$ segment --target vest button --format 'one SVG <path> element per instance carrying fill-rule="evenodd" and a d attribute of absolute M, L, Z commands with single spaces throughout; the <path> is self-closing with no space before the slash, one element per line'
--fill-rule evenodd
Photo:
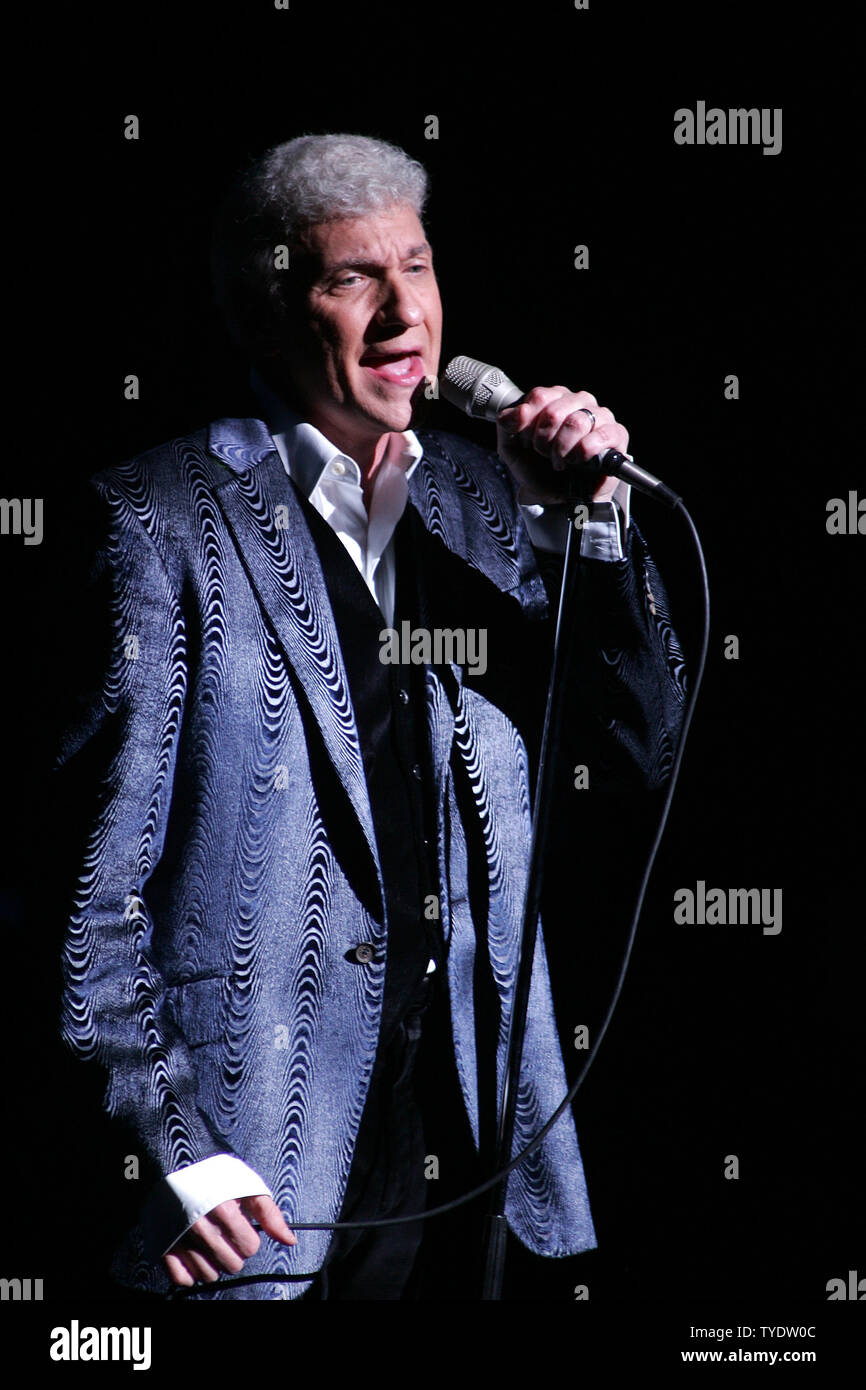
<path fill-rule="evenodd" d="M 398 692 L 398 696 L 400 700 L 403 705 L 407 705 L 409 702 L 409 695 L 406 690 L 401 688 Z"/>
<path fill-rule="evenodd" d="M 414 776 L 417 780 L 422 780 L 422 770 L 420 764 L 417 763 L 413 765 L 412 772 Z"/>
<path fill-rule="evenodd" d="M 369 943 L 361 943 L 355 949 L 354 955 L 356 960 L 360 963 L 364 964 L 368 963 L 374 958 L 375 952 L 375 948 Z"/>

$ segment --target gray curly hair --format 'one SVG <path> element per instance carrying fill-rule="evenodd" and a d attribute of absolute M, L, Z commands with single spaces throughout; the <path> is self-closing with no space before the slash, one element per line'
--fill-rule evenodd
<path fill-rule="evenodd" d="M 257 363 L 277 354 L 284 336 L 287 311 L 287 276 L 275 266 L 275 246 L 286 244 L 290 253 L 305 251 L 305 236 L 316 223 L 366 215 L 397 204 L 409 205 L 421 220 L 428 193 L 428 176 L 422 165 L 392 143 L 358 134 L 303 135 L 265 151 L 234 183 L 217 217 L 211 249 L 211 265 L 215 295 L 234 341 Z"/>

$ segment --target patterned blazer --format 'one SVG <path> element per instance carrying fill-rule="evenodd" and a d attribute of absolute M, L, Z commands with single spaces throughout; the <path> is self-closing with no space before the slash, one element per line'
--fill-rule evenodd
<path fill-rule="evenodd" d="M 98 793 L 66 926 L 63 1038 L 73 1052 L 106 1072 L 105 1111 L 132 1130 L 149 1173 L 155 1178 L 216 1153 L 236 1153 L 266 1180 L 288 1221 L 337 1221 L 377 1047 L 388 944 L 380 866 L 347 680 L 319 559 L 295 492 L 264 424 L 258 419 L 227 419 L 94 476 L 88 486 L 100 533 L 91 565 L 92 597 L 105 660 L 63 736 L 56 778 L 86 758 Z M 530 753 L 512 695 L 526 657 L 519 635 L 550 631 L 550 601 L 505 468 L 495 456 L 456 436 L 427 431 L 409 494 L 437 553 L 480 613 L 489 594 L 491 621 L 515 637 L 497 679 L 492 655 L 486 682 L 453 665 L 425 668 L 426 708 L 436 812 L 436 857 L 457 1070 L 471 1128 L 478 1143 L 480 1039 L 476 1016 L 481 974 L 494 982 L 501 1010 L 491 1050 L 502 1078 L 530 836 Z M 592 561 L 614 644 L 597 653 L 600 727 L 638 786 L 660 787 L 669 770 L 683 707 L 682 660 L 669 623 L 663 589 L 634 522 L 623 562 Z M 562 1256 L 592 1248 L 595 1239 L 573 1119 L 568 1111 L 509 1181 L 506 1214 L 512 1232 L 539 1255 Z M 525 1145 L 565 1095 L 566 1083 L 543 942 L 538 936 L 524 1050 L 514 1152 Z M 200 1297 L 289 1299 L 302 1295 L 326 1253 L 330 1231 L 302 1231 L 291 1249 L 265 1237 L 238 1280 L 226 1275 Z M 142 1221 L 120 1243 L 113 1272 L 125 1284 L 163 1294 L 172 1289 Z M 376 947 L 372 959 L 360 963 L 354 949 L 363 941 Z"/>

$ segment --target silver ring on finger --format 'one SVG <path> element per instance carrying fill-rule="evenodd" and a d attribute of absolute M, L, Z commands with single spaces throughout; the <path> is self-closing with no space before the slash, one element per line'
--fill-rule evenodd
<path fill-rule="evenodd" d="M 592 422 L 591 428 L 595 430 L 596 422 L 596 418 L 593 412 L 587 408 L 581 407 L 577 409 L 582 413 L 586 413 L 590 418 Z"/>

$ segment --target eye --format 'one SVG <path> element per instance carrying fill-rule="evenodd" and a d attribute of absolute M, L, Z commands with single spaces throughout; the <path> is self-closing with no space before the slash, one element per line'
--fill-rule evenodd
<path fill-rule="evenodd" d="M 334 283 L 341 286 L 350 284 L 351 282 L 360 280 L 361 276 L 355 273 L 348 273 L 338 278 Z"/>

